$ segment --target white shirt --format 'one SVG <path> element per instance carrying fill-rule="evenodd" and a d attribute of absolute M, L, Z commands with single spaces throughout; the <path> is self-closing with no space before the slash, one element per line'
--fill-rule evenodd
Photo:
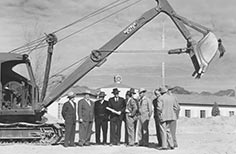
<path fill-rule="evenodd" d="M 71 100 L 69 101 L 70 103 L 73 107 L 74 109 L 75 107 L 75 105 L 73 101 Z"/>
<path fill-rule="evenodd" d="M 91 106 L 91 104 L 90 100 L 86 99 L 85 99 L 87 103 Z"/>

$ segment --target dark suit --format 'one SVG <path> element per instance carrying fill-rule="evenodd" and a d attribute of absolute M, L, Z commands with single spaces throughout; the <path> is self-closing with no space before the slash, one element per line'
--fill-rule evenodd
<path fill-rule="evenodd" d="M 65 133 L 64 146 L 73 145 L 74 145 L 75 134 L 76 118 L 76 108 L 75 108 L 76 106 L 74 102 L 73 101 L 74 106 L 73 107 L 71 103 L 70 102 L 69 100 L 68 102 L 64 103 L 63 107 L 62 108 L 62 115 L 65 121 Z"/>
<path fill-rule="evenodd" d="M 83 144 L 88 143 L 90 142 L 90 138 L 92 133 L 92 126 L 94 115 L 94 103 L 90 100 L 89 99 L 90 105 L 85 99 L 81 99 L 78 103 L 78 114 L 79 120 L 82 119 L 82 122 L 79 123 L 79 143 L 83 145 Z"/>
<path fill-rule="evenodd" d="M 160 119 L 159 114 L 157 109 L 158 107 L 158 102 L 159 104 L 158 98 L 156 98 L 151 102 L 153 103 L 154 111 L 154 119 L 156 128 L 156 132 L 158 143 L 159 146 L 163 146 L 160 144 L 162 144 L 161 135 L 161 128 L 159 127 L 161 127 L 160 123 Z"/>
<path fill-rule="evenodd" d="M 103 136 L 103 143 L 107 143 L 107 137 L 108 121 L 108 110 L 106 108 L 108 105 L 108 101 L 104 100 L 102 100 L 103 102 L 101 105 L 101 100 L 97 100 L 99 101 L 96 101 L 94 107 L 95 123 L 96 142 L 97 143 L 101 143 L 100 138 L 100 132 L 102 128 Z"/>
<path fill-rule="evenodd" d="M 121 114 L 119 115 L 116 114 L 111 112 L 110 115 L 110 143 L 116 145 L 116 144 L 120 144 L 121 132 L 121 128 L 122 120 L 124 119 L 125 113 L 125 105 L 126 107 L 125 99 L 121 97 L 118 97 L 118 101 L 115 101 L 115 98 L 113 97 L 109 99 L 109 103 L 108 106 L 113 109 L 117 111 L 121 111 Z"/>

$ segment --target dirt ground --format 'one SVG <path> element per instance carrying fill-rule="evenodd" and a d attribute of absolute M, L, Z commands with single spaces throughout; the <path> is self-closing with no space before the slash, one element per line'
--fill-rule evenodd
<path fill-rule="evenodd" d="M 179 118 L 178 125 L 177 136 L 179 147 L 173 150 L 165 151 L 161 151 L 157 149 L 156 145 L 155 126 L 154 128 L 153 118 L 150 123 L 150 147 L 127 147 L 124 145 L 117 146 L 113 146 L 105 145 L 107 146 L 97 145 L 92 145 L 88 147 L 75 147 L 65 148 L 61 145 L 51 146 L 41 146 L 26 144 L 16 144 L 4 145 L 0 146 L 1 154 L 39 154 L 89 154 L 138 154 L 138 153 L 145 154 L 154 154 L 160 153 L 167 154 L 171 153 L 176 154 L 236 154 L 236 116 L 233 117 L 218 117 L 202 119 L 195 118 L 197 119 Z M 94 134 L 92 137 L 92 142 L 94 142 Z"/>

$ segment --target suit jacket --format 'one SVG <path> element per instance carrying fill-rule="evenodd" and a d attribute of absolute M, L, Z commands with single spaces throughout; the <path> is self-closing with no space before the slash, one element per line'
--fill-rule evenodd
<path fill-rule="evenodd" d="M 159 118 L 158 107 L 159 103 L 160 103 L 158 98 L 155 98 L 152 102 L 154 110 L 154 118 L 158 120 L 159 120 L 160 116 Z"/>
<path fill-rule="evenodd" d="M 126 110 L 130 112 L 127 112 L 131 114 L 130 116 L 132 117 L 136 116 L 136 114 L 138 109 L 136 101 L 131 97 L 131 98 L 127 100 L 126 106 Z"/>
<path fill-rule="evenodd" d="M 118 97 L 118 101 L 116 102 L 114 97 L 110 98 L 109 101 L 108 106 L 113 109 L 117 111 L 121 111 L 121 115 L 118 115 L 114 113 L 110 112 L 110 117 L 111 119 L 117 117 L 121 119 L 122 120 L 124 120 L 125 109 L 126 105 L 125 99 L 121 97 Z"/>
<path fill-rule="evenodd" d="M 173 120 L 176 120 L 177 118 L 177 116 L 176 111 L 180 109 L 177 101 L 175 97 L 174 96 L 167 93 L 163 94 L 163 95 L 159 97 L 160 105 L 158 106 L 158 110 L 160 113 L 160 118 L 162 122 Z"/>
<path fill-rule="evenodd" d="M 144 97 L 140 99 L 139 104 L 139 110 L 140 116 L 142 121 L 147 120 L 149 120 L 152 114 L 152 103 L 150 99 L 148 99 L 145 95 Z"/>
<path fill-rule="evenodd" d="M 81 99 L 78 103 L 78 115 L 79 119 L 82 119 L 84 121 L 91 121 L 89 122 L 93 121 L 94 115 L 94 104 L 90 99 L 90 106 L 89 104 L 85 99 Z"/>
<path fill-rule="evenodd" d="M 64 119 L 66 124 L 67 123 L 75 123 L 76 121 L 76 106 L 74 102 L 74 108 L 72 105 L 68 100 L 67 102 L 63 104 L 62 111 L 62 116 Z"/>
<path fill-rule="evenodd" d="M 105 108 L 108 107 L 108 101 L 104 100 L 102 104 L 101 105 L 101 100 L 99 100 L 95 102 L 94 105 L 94 111 L 95 119 L 102 118 L 108 120 L 108 116 L 109 114 L 107 109 Z"/>

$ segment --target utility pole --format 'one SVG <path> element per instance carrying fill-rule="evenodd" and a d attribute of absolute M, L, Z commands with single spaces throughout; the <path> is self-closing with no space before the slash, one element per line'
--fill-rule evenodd
<path fill-rule="evenodd" d="M 166 85 L 165 84 L 165 64 L 166 63 L 162 62 L 162 86 Z"/>
<path fill-rule="evenodd" d="M 163 19 L 162 22 L 162 33 L 161 37 L 162 41 L 162 49 L 164 52 L 165 48 L 165 19 Z M 161 74 L 162 78 L 162 86 L 166 85 L 165 84 L 165 62 L 162 62 L 162 76 Z"/>

